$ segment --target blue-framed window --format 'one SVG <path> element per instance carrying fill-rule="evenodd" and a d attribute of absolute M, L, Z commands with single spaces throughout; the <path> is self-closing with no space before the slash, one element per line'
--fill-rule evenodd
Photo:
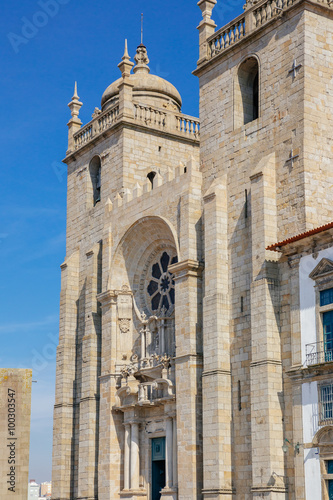
<path fill-rule="evenodd" d="M 325 359 L 324 357 L 325 362 L 333 361 L 333 311 L 327 311 L 329 312 L 324 312 L 322 317 L 323 319 L 323 333 L 324 349 Z"/>
<path fill-rule="evenodd" d="M 330 384 L 321 386 L 320 389 L 320 404 L 321 408 L 320 413 L 320 417 L 321 421 L 331 421 L 333 418 L 333 385 L 331 382 Z"/>
<path fill-rule="evenodd" d="M 321 291 L 320 292 L 320 306 L 325 306 L 331 304 L 333 304 L 333 288 L 331 288 Z"/>

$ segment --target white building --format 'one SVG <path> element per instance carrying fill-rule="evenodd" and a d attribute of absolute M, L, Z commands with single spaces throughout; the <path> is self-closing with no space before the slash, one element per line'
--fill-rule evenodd
<path fill-rule="evenodd" d="M 39 499 L 39 495 L 40 485 L 33 479 L 31 480 L 30 481 L 28 487 L 28 500 L 37 500 Z"/>

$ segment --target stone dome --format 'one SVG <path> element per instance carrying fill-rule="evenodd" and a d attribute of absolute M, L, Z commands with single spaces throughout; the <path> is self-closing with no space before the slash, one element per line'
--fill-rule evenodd
<path fill-rule="evenodd" d="M 134 58 L 137 64 L 133 69 L 133 74 L 130 74 L 129 79 L 133 86 L 133 101 L 140 103 L 165 108 L 173 109 L 180 112 L 182 101 L 181 97 L 178 91 L 171 83 L 160 77 L 150 74 L 150 70 L 148 66 L 149 61 L 146 48 L 143 44 L 138 46 L 136 55 Z M 120 78 L 106 88 L 102 96 L 101 102 L 102 112 L 119 100 L 119 86 L 124 79 Z"/>

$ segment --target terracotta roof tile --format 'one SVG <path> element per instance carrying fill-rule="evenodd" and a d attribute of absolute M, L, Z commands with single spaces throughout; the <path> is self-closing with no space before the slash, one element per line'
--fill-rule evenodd
<path fill-rule="evenodd" d="M 280 247 L 284 246 L 302 239 L 327 230 L 333 228 L 333 222 L 331 222 L 326 224 L 305 232 L 299 234 L 289 238 L 277 243 L 270 245 L 266 247 L 266 250 L 279 251 L 280 251 Z"/>

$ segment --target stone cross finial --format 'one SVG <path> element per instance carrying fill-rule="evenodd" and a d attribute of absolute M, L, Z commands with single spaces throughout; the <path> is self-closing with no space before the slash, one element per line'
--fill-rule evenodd
<path fill-rule="evenodd" d="M 140 72 L 150 73 L 150 69 L 148 66 L 149 60 L 146 47 L 142 44 L 140 44 L 137 48 L 136 54 L 134 58 L 136 65 L 133 70 L 135 72 L 133 73 Z"/>

